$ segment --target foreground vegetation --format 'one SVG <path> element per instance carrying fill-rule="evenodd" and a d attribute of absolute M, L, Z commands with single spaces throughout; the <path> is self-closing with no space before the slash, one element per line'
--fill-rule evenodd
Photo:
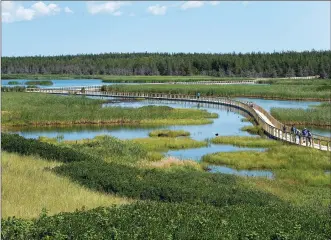
<path fill-rule="evenodd" d="M 80 124 L 88 125 L 99 124 L 109 125 L 120 124 L 144 125 L 197 124 L 204 124 L 212 122 L 211 118 L 216 118 L 218 114 L 210 113 L 204 110 L 188 109 L 176 109 L 165 106 L 149 106 L 138 108 L 107 107 L 103 108 L 102 105 L 105 101 L 75 96 L 61 96 L 33 93 L 35 94 L 21 93 L 2 93 L 2 110 L 7 113 L 2 115 L 2 126 L 48 126 L 55 125 L 60 126 Z M 70 111 L 67 110 L 70 105 Z"/>
<path fill-rule="evenodd" d="M 330 233 L 328 220 L 325 215 L 321 216 L 298 209 L 294 209 L 288 206 L 278 205 L 262 207 L 256 206 L 245 206 L 241 205 L 218 208 L 206 205 L 200 205 L 196 206 L 185 203 L 171 203 L 145 202 L 113 208 L 99 208 L 88 211 L 80 211 L 73 213 L 63 213 L 50 217 L 43 213 L 38 219 L 31 221 L 16 219 L 10 219 L 2 221 L 2 239 L 47 239 L 47 237 L 57 239 L 178 239 L 227 239 L 231 240 L 238 239 L 314 239 L 318 240 L 327 239 Z"/>
<path fill-rule="evenodd" d="M 26 162 L 18 172 L 19 176 L 35 176 L 38 168 L 42 170 L 44 166 L 52 168 L 42 172 L 62 180 L 70 178 L 76 186 L 89 188 L 91 194 L 109 195 L 110 202 L 114 199 L 115 203 L 127 203 L 127 198 L 138 202 L 115 207 L 83 210 L 72 213 L 62 213 L 48 217 L 44 211 L 38 219 L 28 220 L 14 218 L 2 219 L 2 239 L 41 239 L 45 238 L 64 239 L 98 238 L 125 239 L 156 239 L 171 238 L 190 239 L 194 238 L 223 239 L 327 239 L 330 234 L 330 223 L 326 209 L 327 195 L 325 180 L 304 185 L 297 178 L 301 174 L 294 174 L 290 181 L 280 180 L 276 174 L 276 180 L 242 178 L 237 176 L 204 172 L 196 166 L 187 165 L 164 168 L 166 161 L 147 158 L 151 152 L 146 147 L 154 143 L 143 144 L 133 142 L 141 140 L 127 140 L 123 141 L 107 136 L 98 137 L 89 141 L 81 140 L 76 145 L 75 141 L 55 141 L 51 139 L 28 140 L 16 135 L 2 134 L 1 141 L 2 150 L 33 156 L 38 154 L 49 160 L 47 162 L 35 157 L 22 157 L 15 154 L 4 153 Z M 297 167 L 298 171 L 306 171 L 305 176 L 309 177 L 320 169 L 329 169 L 323 152 L 316 150 L 316 158 L 311 161 L 308 152 L 299 152 L 299 158 L 294 150 L 307 149 L 292 146 L 293 150 L 289 156 L 291 169 Z M 64 161 L 65 156 L 57 149 L 67 148 L 67 156 L 73 156 L 70 161 Z M 156 138 L 150 139 L 163 141 L 174 140 L 178 138 Z M 99 199 L 101 207 L 107 205 L 107 200 Z M 282 149 L 283 157 L 292 149 Z M 92 197 L 90 205 L 83 204 L 89 208 L 95 202 Z M 31 215 L 35 216 L 37 209 L 31 208 L 35 211 Z M 17 184 L 18 191 L 23 184 Z M 10 193 L 8 201 L 14 195 Z M 51 195 L 46 191 L 45 197 Z M 296 206 L 297 202 L 301 203 L 300 207 Z M 53 159 L 62 161 L 55 163 Z M 42 189 L 42 183 L 37 189 Z M 293 196 L 301 198 L 295 200 Z M 59 176 L 54 176 L 54 171 Z M 245 159 L 249 162 L 250 158 Z M 148 160 L 151 164 L 147 165 Z"/>
<path fill-rule="evenodd" d="M 330 99 L 330 90 L 317 85 L 241 85 L 180 85 L 168 84 L 160 85 L 147 84 L 143 85 L 104 85 L 102 88 L 103 91 L 116 92 L 141 92 L 156 93 L 179 94 L 183 94 L 196 96 L 199 91 L 202 97 L 206 96 L 219 97 L 249 97 L 264 98 L 287 99 L 307 99 L 326 100 Z"/>
<path fill-rule="evenodd" d="M 22 156 L 14 153 L 2 152 L 2 217 L 6 218 L 10 216 L 18 216 L 24 218 L 32 218 L 37 217 L 39 212 L 45 207 L 51 215 L 62 212 L 72 212 L 83 207 L 87 209 L 95 208 L 101 206 L 109 206 L 113 204 L 118 204 L 130 202 L 128 200 L 111 195 L 89 190 L 76 183 L 72 182 L 67 178 L 61 177 L 48 170 L 46 170 L 62 164 L 54 161 L 47 161 L 37 156 Z"/>
<path fill-rule="evenodd" d="M 264 53 L 236 53 L 218 54 L 196 53 L 115 53 L 54 56 L 12 57 L 2 57 L 2 74 L 66 74 L 89 75 L 124 75 L 122 76 L 135 75 L 187 76 L 194 75 L 205 75 L 221 77 L 279 77 L 310 76 L 319 75 L 324 78 L 331 75 L 330 59 L 331 55 L 331 51 L 307 51 L 303 52 L 286 52 Z"/>
<path fill-rule="evenodd" d="M 270 112 L 273 117 L 282 122 L 289 125 L 292 124 L 299 125 L 303 125 L 324 126 L 331 127 L 331 103 L 323 103 L 319 105 L 311 107 L 307 109 L 279 108 L 271 108 Z"/>

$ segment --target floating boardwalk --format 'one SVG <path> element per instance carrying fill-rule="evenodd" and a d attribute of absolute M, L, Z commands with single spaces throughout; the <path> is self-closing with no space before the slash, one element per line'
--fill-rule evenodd
<path fill-rule="evenodd" d="M 227 106 L 239 109 L 245 112 L 254 119 L 257 124 L 261 126 L 265 133 L 267 135 L 271 138 L 287 142 L 305 147 L 313 148 L 325 151 L 330 151 L 331 138 L 313 134 L 310 145 L 305 137 L 300 137 L 300 138 L 289 132 L 290 130 L 287 125 L 285 134 L 282 129 L 284 125 L 273 117 L 269 113 L 259 106 L 255 104 L 242 102 L 228 98 L 202 97 L 198 98 L 192 96 L 181 94 L 146 93 L 124 92 L 111 92 L 101 91 L 101 86 L 92 86 L 84 87 L 78 86 L 80 87 L 54 88 L 27 88 L 26 92 L 35 93 L 65 94 L 111 97 L 134 98 L 139 98 L 163 100 L 172 100 L 188 102 L 192 102 L 214 104 Z"/>

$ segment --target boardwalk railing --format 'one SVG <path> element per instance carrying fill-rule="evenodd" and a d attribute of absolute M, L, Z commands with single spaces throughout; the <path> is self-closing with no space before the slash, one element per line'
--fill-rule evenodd
<path fill-rule="evenodd" d="M 289 126 L 286 127 L 287 131 L 283 132 L 283 127 L 284 125 L 273 117 L 269 113 L 259 106 L 254 104 L 250 104 L 228 98 L 202 97 L 198 98 L 194 96 L 179 94 L 150 93 L 122 92 L 111 92 L 101 91 L 101 86 L 91 86 L 87 87 L 83 87 L 79 90 L 77 87 L 59 88 L 50 88 L 46 89 L 36 88 L 30 88 L 25 91 L 30 92 L 58 94 L 70 94 L 94 96 L 114 97 L 131 98 L 160 99 L 158 100 L 172 100 L 203 103 L 218 104 L 239 109 L 249 114 L 257 124 L 261 126 L 267 136 L 271 137 L 271 138 L 307 147 L 310 147 L 322 150 L 330 151 L 331 138 L 314 134 L 311 139 L 303 136 L 297 136 L 289 131 Z"/>

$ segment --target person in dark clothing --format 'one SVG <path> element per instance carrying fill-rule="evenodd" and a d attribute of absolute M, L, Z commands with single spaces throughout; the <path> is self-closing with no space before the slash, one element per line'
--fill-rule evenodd
<path fill-rule="evenodd" d="M 293 140 L 295 143 L 296 139 L 296 129 L 294 125 L 293 124 L 291 128 L 291 132 L 293 135 Z"/>
<path fill-rule="evenodd" d="M 309 146 L 311 146 L 312 133 L 311 135 L 311 133 L 308 129 L 307 134 L 307 139 L 309 143 Z"/>
<path fill-rule="evenodd" d="M 302 131 L 302 135 L 304 138 L 303 139 L 303 143 L 305 143 L 305 139 L 306 139 L 308 135 L 307 134 L 307 130 L 305 127 Z"/>

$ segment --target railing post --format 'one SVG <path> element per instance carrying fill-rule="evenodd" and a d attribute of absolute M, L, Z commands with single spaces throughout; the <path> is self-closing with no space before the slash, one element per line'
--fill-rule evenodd
<path fill-rule="evenodd" d="M 319 138 L 318 141 L 319 149 L 321 149 L 321 142 Z"/>
<path fill-rule="evenodd" d="M 330 142 L 328 140 L 327 145 L 327 151 L 330 151 Z"/>

